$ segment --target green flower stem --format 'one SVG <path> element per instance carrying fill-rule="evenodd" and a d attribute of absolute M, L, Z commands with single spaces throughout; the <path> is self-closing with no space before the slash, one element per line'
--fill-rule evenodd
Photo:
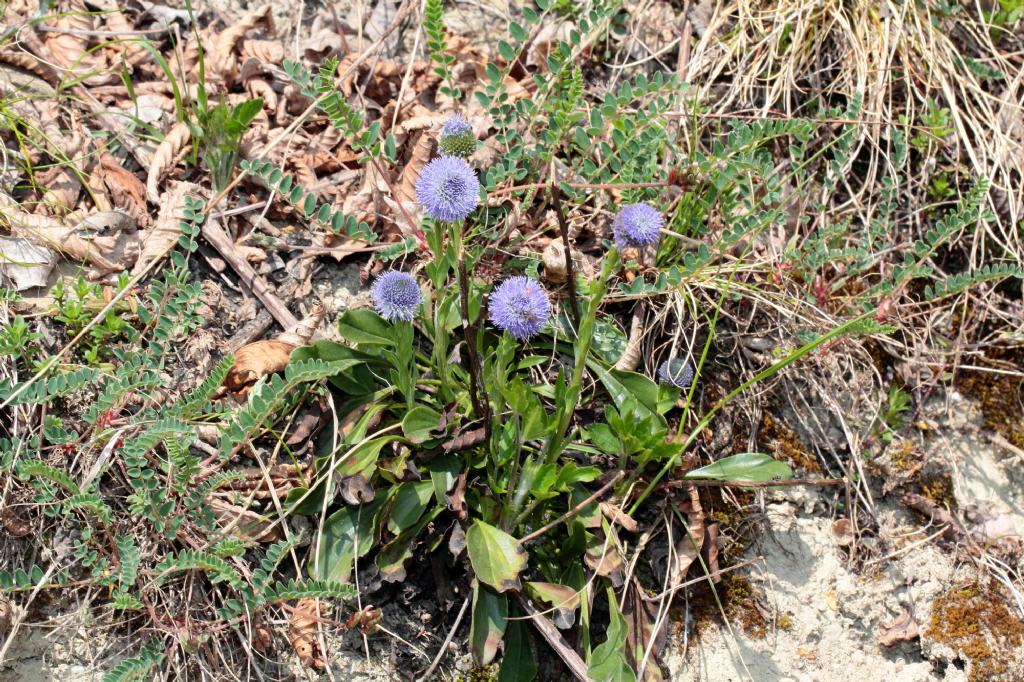
<path fill-rule="evenodd" d="M 575 364 L 570 383 L 566 391 L 565 398 L 559 407 L 558 420 L 555 430 L 549 439 L 545 451 L 545 463 L 555 463 L 565 447 L 566 434 L 580 397 L 583 377 L 594 331 L 598 311 L 608 287 L 608 283 L 613 273 L 618 269 L 620 258 L 617 248 L 613 247 L 606 253 L 601 272 L 590 293 L 588 305 L 577 332 L 577 339 L 575 345 Z"/>
<path fill-rule="evenodd" d="M 869 311 L 838 326 L 823 335 L 799 348 L 784 358 L 758 373 L 725 396 L 708 411 L 691 432 L 681 449 L 667 461 L 659 472 L 649 483 L 629 509 L 628 514 L 633 515 L 664 476 L 677 465 L 680 458 L 689 448 L 697 437 L 708 425 L 718 411 L 732 399 L 750 387 L 772 376 L 822 345 L 841 336 L 855 331 L 875 315 L 875 311 Z"/>

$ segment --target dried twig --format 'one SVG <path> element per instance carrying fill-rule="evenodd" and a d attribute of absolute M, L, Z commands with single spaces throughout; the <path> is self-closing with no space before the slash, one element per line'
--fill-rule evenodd
<path fill-rule="evenodd" d="M 216 220 L 207 219 L 202 226 L 202 234 L 206 239 L 232 267 L 242 282 L 261 302 L 285 330 L 292 327 L 299 322 L 272 290 L 264 278 L 256 272 L 235 247 L 234 243 Z"/>
<path fill-rule="evenodd" d="M 564 255 L 570 303 L 570 309 L 578 329 L 581 322 L 577 298 L 576 287 L 567 223 L 560 197 L 560 190 L 557 183 L 552 182 L 550 189 L 550 194 L 556 213 L 561 237 L 564 249 Z"/>

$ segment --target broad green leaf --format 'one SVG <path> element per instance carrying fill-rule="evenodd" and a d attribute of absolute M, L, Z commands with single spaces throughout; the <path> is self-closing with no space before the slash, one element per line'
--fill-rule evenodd
<path fill-rule="evenodd" d="M 789 466 L 785 463 L 774 459 L 769 455 L 761 453 L 743 453 L 723 458 L 703 467 L 688 472 L 684 477 L 691 479 L 705 479 L 728 480 L 758 482 L 767 482 L 792 478 L 792 473 Z"/>
<path fill-rule="evenodd" d="M 338 463 L 335 470 L 337 474 L 343 477 L 351 476 L 360 473 L 369 478 L 376 464 L 381 449 L 387 444 L 402 439 L 396 435 L 387 435 L 365 441 L 353 447 L 344 444 L 339 448 Z"/>
<path fill-rule="evenodd" d="M 629 665 L 625 655 L 627 628 L 626 624 L 617 606 L 617 600 L 613 591 L 610 587 L 608 591 L 609 611 L 610 620 L 607 630 L 607 637 L 605 642 L 595 648 L 592 652 L 588 669 L 588 676 L 595 682 L 636 682 L 635 674 Z"/>
<path fill-rule="evenodd" d="M 536 677 L 538 670 L 537 662 L 530 641 L 530 635 L 526 620 L 520 619 L 514 619 L 509 621 L 506 631 L 504 651 L 499 670 L 497 682 L 532 682 Z M 512 613 L 515 618 L 521 618 L 521 613 L 518 608 L 513 608 Z"/>
<path fill-rule="evenodd" d="M 470 635 L 471 653 L 478 668 L 488 665 L 494 658 L 506 628 L 508 604 L 506 595 L 497 593 L 478 582 L 474 586 L 472 617 Z"/>
<path fill-rule="evenodd" d="M 462 466 L 460 460 L 452 455 L 444 455 L 429 461 L 428 468 L 434 488 L 435 498 L 439 505 L 447 506 L 445 496 L 454 484 Z"/>
<path fill-rule="evenodd" d="M 319 539 L 319 550 L 315 559 L 311 559 L 309 567 L 310 576 L 315 579 L 342 582 L 347 582 L 351 575 L 354 561 L 357 556 L 361 557 L 371 550 L 375 543 L 379 518 L 387 499 L 387 495 L 379 495 L 375 500 L 367 504 L 354 507 L 346 507 L 331 515 L 325 523 L 321 537 L 313 540 L 314 548 Z"/>
<path fill-rule="evenodd" d="M 440 413 L 433 409 L 423 405 L 416 405 L 408 411 L 402 421 L 402 431 L 406 438 L 414 443 L 421 443 L 432 438 L 431 432 L 438 427 L 441 417 Z"/>
<path fill-rule="evenodd" d="M 527 555 L 516 539 L 507 533 L 482 521 L 475 520 L 467 532 L 467 547 L 471 564 L 478 579 L 500 592 L 520 588 L 519 573 L 526 567 Z"/>
<path fill-rule="evenodd" d="M 613 400 L 617 408 L 622 409 L 623 402 L 630 397 L 635 398 L 641 411 L 653 414 L 657 413 L 659 393 L 658 385 L 652 380 L 644 375 L 633 372 L 614 370 L 608 370 L 595 361 L 588 360 L 587 365 L 599 378 Z"/>
<path fill-rule="evenodd" d="M 416 482 L 406 482 L 399 485 L 395 494 L 395 499 L 388 521 L 388 527 L 391 532 L 397 534 L 413 525 L 417 522 L 430 501 L 433 487 L 431 481 L 420 481 Z"/>
<path fill-rule="evenodd" d="M 392 346 L 397 346 L 396 336 L 390 325 L 375 312 L 366 308 L 345 311 L 338 323 L 338 330 L 342 337 L 356 344 Z"/>

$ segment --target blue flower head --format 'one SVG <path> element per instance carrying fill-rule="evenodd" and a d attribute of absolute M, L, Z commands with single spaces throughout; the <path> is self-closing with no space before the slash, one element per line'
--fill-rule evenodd
<path fill-rule="evenodd" d="M 422 170 L 415 188 L 417 198 L 427 215 L 436 220 L 449 223 L 463 221 L 479 204 L 480 183 L 475 172 L 463 158 L 449 156 L 443 156 L 428 163 Z"/>
<path fill-rule="evenodd" d="M 378 312 L 384 317 L 392 322 L 397 320 L 410 321 L 415 317 L 416 311 L 422 300 L 421 291 L 415 279 L 407 273 L 395 270 L 391 270 L 382 273 L 378 276 L 371 288 L 371 296 Z"/>
<path fill-rule="evenodd" d="M 694 371 L 692 366 L 687 360 L 673 357 L 662 363 L 658 369 L 657 373 L 661 382 L 681 389 L 687 389 L 692 383 L 694 376 Z"/>
<path fill-rule="evenodd" d="M 515 276 L 504 281 L 490 296 L 489 309 L 491 321 L 498 327 L 506 331 L 517 339 L 523 340 L 538 333 L 547 322 L 551 314 L 550 302 L 547 294 L 538 282 L 525 276 Z"/>
<path fill-rule="evenodd" d="M 476 149 L 477 141 L 470 123 L 460 113 L 455 113 L 443 124 L 439 138 L 439 148 L 442 156 L 455 156 L 465 158 L 473 154 Z"/>
<path fill-rule="evenodd" d="M 660 237 L 660 231 L 664 224 L 664 220 L 659 212 L 652 206 L 646 203 L 639 203 L 623 206 L 613 221 L 613 236 L 617 246 L 621 249 L 632 247 L 640 248 L 657 243 Z"/>

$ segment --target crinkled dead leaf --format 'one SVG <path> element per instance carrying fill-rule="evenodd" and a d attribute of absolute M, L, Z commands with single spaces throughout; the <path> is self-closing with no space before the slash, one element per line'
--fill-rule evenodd
<path fill-rule="evenodd" d="M 904 609 L 897 618 L 892 621 L 880 624 L 878 634 L 878 640 L 881 645 L 888 647 L 900 642 L 913 640 L 919 636 L 919 629 L 918 624 L 911 613 L 908 610 Z"/>
<path fill-rule="evenodd" d="M 12 288 L 17 291 L 45 285 L 52 270 L 56 259 L 54 252 L 47 248 L 33 243 L 25 239 L 0 237 L 0 283 L 6 288 Z"/>
<path fill-rule="evenodd" d="M 275 340 L 260 340 L 247 345 L 237 351 L 234 358 L 234 364 L 225 379 L 224 384 L 231 392 L 237 395 L 244 395 L 261 377 L 281 371 L 288 365 L 291 352 L 297 347 L 293 344 Z"/>
<path fill-rule="evenodd" d="M 154 153 L 147 177 L 146 190 L 147 199 L 154 204 L 160 203 L 159 183 L 176 161 L 178 154 L 184 149 L 190 138 L 190 131 L 186 123 L 177 123 L 166 134 Z"/>
<path fill-rule="evenodd" d="M 686 512 L 686 527 L 678 530 L 675 548 L 675 560 L 670 564 L 669 585 L 673 587 L 683 582 L 691 565 L 699 555 L 704 541 L 705 519 L 700 502 L 697 487 L 692 485 L 686 485 L 684 489 L 688 494 L 688 499 L 681 505 Z"/>
<path fill-rule="evenodd" d="M 110 153 L 103 151 L 99 153 L 99 174 L 112 201 L 112 206 L 123 210 L 134 219 L 138 227 L 143 228 L 149 227 L 151 221 L 146 202 L 146 188 L 140 180 L 132 173 L 126 170 Z"/>
<path fill-rule="evenodd" d="M 664 679 L 657 659 L 666 642 L 668 619 L 662 619 L 658 628 L 659 602 L 645 600 L 637 581 L 633 580 L 628 584 L 622 606 L 622 615 L 627 624 L 626 653 L 635 671 L 644 659 L 645 652 L 650 648 L 651 653 L 641 674 L 637 679 L 643 682 L 660 682 Z"/>
<path fill-rule="evenodd" d="M 319 670 L 324 668 L 324 659 L 316 635 L 316 624 L 318 620 L 318 600 L 305 598 L 298 601 L 293 608 L 288 629 L 288 638 L 301 663 L 305 667 Z"/>
<path fill-rule="evenodd" d="M 185 196 L 190 195 L 196 197 L 201 196 L 202 190 L 198 185 L 188 182 L 171 182 L 168 190 L 159 198 L 160 210 L 156 220 L 150 229 L 144 232 L 141 239 L 142 248 L 132 274 L 140 273 L 155 259 L 163 257 L 177 241 L 181 234 L 181 223 L 184 218 Z"/>
<path fill-rule="evenodd" d="M 636 532 L 638 526 L 635 520 L 616 505 L 609 502 L 601 502 L 599 506 L 602 512 L 609 521 L 617 525 L 630 532 Z"/>

